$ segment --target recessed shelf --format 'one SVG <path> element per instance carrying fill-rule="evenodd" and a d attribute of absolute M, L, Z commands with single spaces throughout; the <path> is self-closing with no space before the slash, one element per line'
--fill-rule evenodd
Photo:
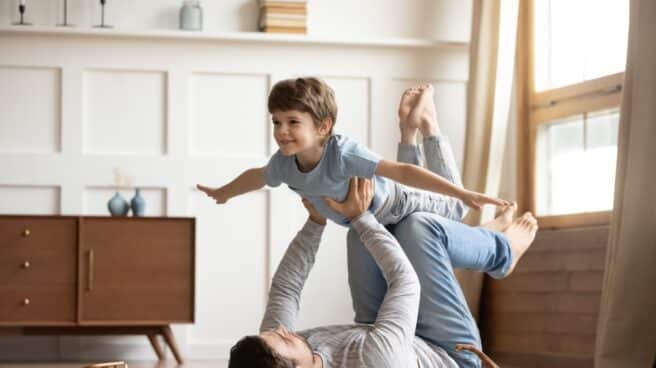
<path fill-rule="evenodd" d="M 376 47 L 438 48 L 459 49 L 466 50 L 469 46 L 468 42 L 454 41 L 444 41 L 414 38 L 384 38 L 332 37 L 308 35 L 278 34 L 255 32 L 202 32 L 175 30 L 140 30 L 118 29 L 74 28 L 30 26 L 5 26 L 0 28 L 0 34 L 6 35 L 10 34 L 44 36 L 59 36 L 66 35 L 84 37 L 93 37 L 178 40 L 193 40 L 213 42 L 231 42 L 297 44 L 305 44 L 335 46 Z"/>

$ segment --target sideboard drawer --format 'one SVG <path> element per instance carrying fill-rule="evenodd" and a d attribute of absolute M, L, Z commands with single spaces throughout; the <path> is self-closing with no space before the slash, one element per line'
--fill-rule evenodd
<path fill-rule="evenodd" d="M 11 323 L 24 322 L 31 324 L 38 322 L 46 322 L 53 323 L 55 322 L 68 323 L 76 321 L 75 305 L 76 295 L 75 285 L 51 287 L 32 287 L 28 289 L 8 289 L 0 288 L 0 324 L 5 323 Z"/>
<path fill-rule="evenodd" d="M 76 248 L 77 238 L 77 222 L 75 218 L 51 218 L 19 217 L 0 217 L 0 253 L 12 249 L 35 251 L 51 250 L 54 252 L 64 249 Z"/>
<path fill-rule="evenodd" d="M 36 286 L 76 284 L 76 253 L 75 248 L 71 246 L 70 249 L 62 250 L 53 250 L 47 249 L 29 252 L 13 249 L 0 251 L 0 288 L 7 287 L 15 288 Z"/>
<path fill-rule="evenodd" d="M 32 285 L 42 286 L 49 285 L 74 284 L 76 280 L 77 245 L 77 223 L 75 219 L 67 218 L 46 218 L 15 217 L 11 218 L 0 218 L 0 288 L 14 288 Z"/>

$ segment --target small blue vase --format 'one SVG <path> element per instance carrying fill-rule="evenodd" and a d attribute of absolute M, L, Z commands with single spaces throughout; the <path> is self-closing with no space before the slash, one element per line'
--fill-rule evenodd
<path fill-rule="evenodd" d="M 136 188 L 136 191 L 134 196 L 131 200 L 131 205 L 133 216 L 143 217 L 145 214 L 145 210 L 146 204 L 144 199 L 141 195 L 140 192 L 140 188 Z"/>
<path fill-rule="evenodd" d="M 119 192 L 116 192 L 114 196 L 108 201 L 108 210 L 112 216 L 126 216 L 130 208 L 128 202 L 121 196 Z"/>

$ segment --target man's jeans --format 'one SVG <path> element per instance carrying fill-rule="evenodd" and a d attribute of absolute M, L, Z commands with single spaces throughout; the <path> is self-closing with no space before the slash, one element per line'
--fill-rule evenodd
<path fill-rule="evenodd" d="M 486 272 L 493 277 L 499 278 L 505 275 L 511 264 L 511 252 L 507 238 L 501 233 L 481 228 L 475 228 L 447 219 L 435 214 L 418 212 L 410 215 L 396 225 L 391 225 L 387 228 L 395 235 L 407 255 L 417 274 L 421 285 L 421 295 L 416 335 L 430 343 L 445 349 L 461 367 L 480 367 L 479 359 L 469 352 L 455 352 L 455 344 L 461 343 L 473 345 L 481 349 L 481 343 L 478 329 L 467 305 L 466 300 L 453 272 L 454 267 Z M 361 242 L 355 231 L 348 231 L 348 262 L 349 282 L 355 313 L 355 321 L 359 323 L 374 323 L 387 289 L 386 283 L 374 260 Z"/>

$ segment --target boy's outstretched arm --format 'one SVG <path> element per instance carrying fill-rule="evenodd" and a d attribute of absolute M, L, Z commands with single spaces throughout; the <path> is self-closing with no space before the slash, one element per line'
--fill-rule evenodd
<path fill-rule="evenodd" d="M 375 172 L 376 175 L 385 177 L 406 185 L 420 189 L 436 192 L 461 199 L 465 204 L 472 208 L 479 209 L 485 204 L 490 204 L 502 206 L 511 204 L 510 202 L 483 194 L 462 188 L 439 176 L 419 166 L 386 160 L 380 160 Z"/>
<path fill-rule="evenodd" d="M 265 167 L 253 168 L 245 171 L 232 181 L 224 186 L 217 188 L 212 188 L 198 184 L 197 183 L 197 188 L 215 200 L 217 204 L 223 204 L 233 197 L 260 189 L 265 186 Z"/>

